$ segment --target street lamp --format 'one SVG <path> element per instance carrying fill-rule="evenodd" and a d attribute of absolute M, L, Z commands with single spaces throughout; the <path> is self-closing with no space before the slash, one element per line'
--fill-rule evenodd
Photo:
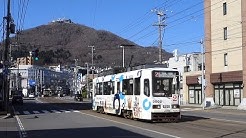
<path fill-rule="evenodd" d="M 92 66 L 91 64 L 92 70 L 92 79 L 94 79 L 94 50 L 95 50 L 94 46 L 87 46 L 91 48 L 92 58 L 92 64 L 91 62 Z"/>
<path fill-rule="evenodd" d="M 124 69 L 125 65 L 125 49 L 126 45 L 128 47 L 135 46 L 133 45 L 129 45 L 123 44 L 119 46 L 122 48 L 122 66 Z"/>

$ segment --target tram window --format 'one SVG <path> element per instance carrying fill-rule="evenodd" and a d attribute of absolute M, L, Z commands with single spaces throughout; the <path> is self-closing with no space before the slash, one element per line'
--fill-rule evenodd
<path fill-rule="evenodd" d="M 110 82 L 104 82 L 103 85 L 103 95 L 110 95 Z"/>
<path fill-rule="evenodd" d="M 135 78 L 134 81 L 134 95 L 140 95 L 140 78 Z"/>
<path fill-rule="evenodd" d="M 133 79 L 130 79 L 129 82 L 129 90 L 128 95 L 133 95 Z"/>
<path fill-rule="evenodd" d="M 149 79 L 145 79 L 144 82 L 144 94 L 149 97 L 150 95 L 150 90 L 149 83 Z"/>
<path fill-rule="evenodd" d="M 121 92 L 120 91 L 120 82 L 117 82 L 117 93 Z"/>
<path fill-rule="evenodd" d="M 98 82 L 95 86 L 95 94 L 98 95 L 99 93 L 99 84 Z"/>
<path fill-rule="evenodd" d="M 103 89 L 103 84 L 101 83 L 99 83 L 99 93 L 97 94 L 102 95 Z"/>
<path fill-rule="evenodd" d="M 111 82 L 111 94 L 114 94 L 115 84 L 114 82 Z"/>
<path fill-rule="evenodd" d="M 154 86 L 153 96 L 157 97 L 162 96 L 166 97 L 170 97 L 173 96 L 171 95 L 175 93 L 175 89 L 174 88 L 176 87 L 172 87 L 172 79 L 168 78 L 164 78 L 164 79 L 155 80 L 157 81 L 152 84 L 154 84 L 153 88 Z"/>
<path fill-rule="evenodd" d="M 122 88 L 123 94 L 128 95 L 130 95 L 130 80 L 129 79 L 125 79 L 124 81 L 123 79 L 123 84 Z"/>

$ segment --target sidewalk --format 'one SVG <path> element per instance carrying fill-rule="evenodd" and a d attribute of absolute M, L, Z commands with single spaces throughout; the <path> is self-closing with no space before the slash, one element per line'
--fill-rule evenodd
<path fill-rule="evenodd" d="M 0 137 L 3 138 L 20 138 L 18 127 L 17 121 L 16 120 L 14 116 L 11 115 L 13 114 L 9 114 L 7 115 L 3 113 L 5 112 L 0 112 Z"/>
<path fill-rule="evenodd" d="M 246 115 L 246 110 L 238 110 L 236 106 L 215 106 L 211 107 L 206 107 L 205 106 L 204 111 L 211 112 L 216 112 L 227 113 L 231 112 L 229 113 L 245 113 Z M 195 105 L 191 104 L 187 104 L 185 105 L 181 105 L 181 109 L 185 109 L 196 110 L 203 110 L 203 109 L 202 105 Z"/>

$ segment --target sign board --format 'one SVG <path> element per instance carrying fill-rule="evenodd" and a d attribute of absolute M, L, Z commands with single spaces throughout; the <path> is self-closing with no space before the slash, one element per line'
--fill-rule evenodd
<path fill-rule="evenodd" d="M 234 98 L 240 98 L 240 93 L 239 89 L 235 89 L 234 92 Z"/>
<path fill-rule="evenodd" d="M 194 90 L 189 90 L 189 94 L 190 98 L 194 98 Z"/>
<path fill-rule="evenodd" d="M 35 80 L 29 80 L 29 84 L 30 86 L 34 86 L 36 84 Z"/>

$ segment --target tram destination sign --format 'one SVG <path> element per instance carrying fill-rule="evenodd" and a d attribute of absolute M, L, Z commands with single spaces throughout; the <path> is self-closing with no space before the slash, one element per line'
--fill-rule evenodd
<path fill-rule="evenodd" d="M 155 70 L 154 75 L 156 78 L 161 78 L 165 77 L 172 78 L 175 76 L 175 72 L 170 72 L 160 71 L 156 71 Z"/>

